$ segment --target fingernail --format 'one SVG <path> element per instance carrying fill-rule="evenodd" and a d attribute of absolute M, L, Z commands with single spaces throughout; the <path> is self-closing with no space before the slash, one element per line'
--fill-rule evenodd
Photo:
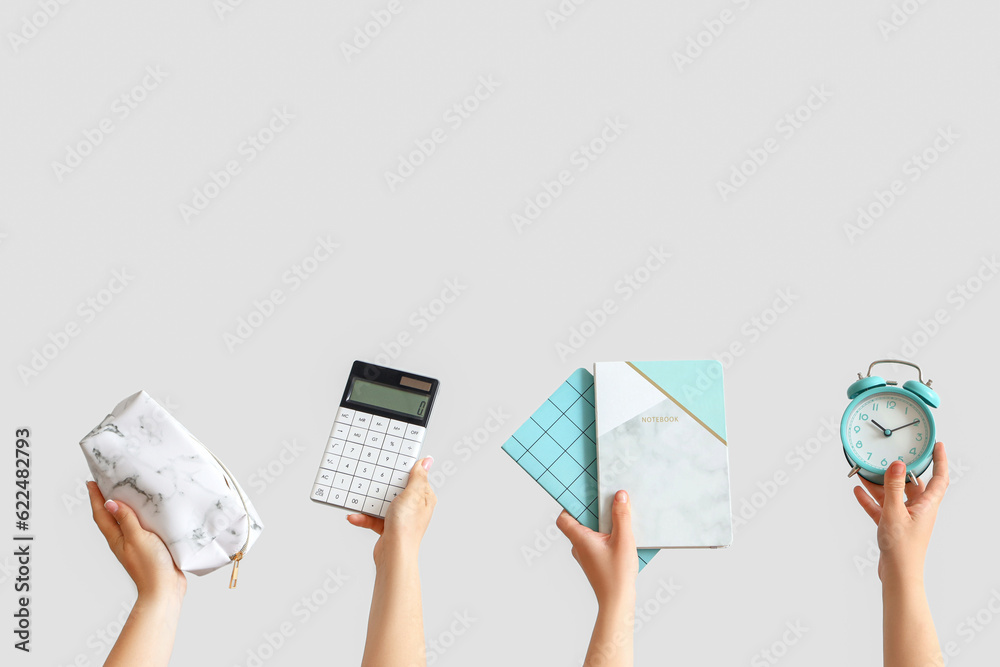
<path fill-rule="evenodd" d="M 104 505 L 105 507 L 110 513 L 115 514 L 118 510 L 119 506 L 114 500 L 108 499 Z"/>
<path fill-rule="evenodd" d="M 628 502 L 628 496 L 627 491 L 621 490 L 616 493 L 615 499 L 617 501 L 615 502 L 624 503 Z"/>
<path fill-rule="evenodd" d="M 429 470 L 434 460 L 432 456 L 429 456 L 424 459 L 422 465 L 425 470 Z"/>
<path fill-rule="evenodd" d="M 892 472 L 896 474 L 899 474 L 905 471 L 905 464 L 899 460 L 892 462 L 890 467 Z"/>

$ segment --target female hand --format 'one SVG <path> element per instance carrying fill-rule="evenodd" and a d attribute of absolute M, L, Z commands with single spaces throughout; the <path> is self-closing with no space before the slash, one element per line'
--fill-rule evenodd
<path fill-rule="evenodd" d="M 612 531 L 610 535 L 596 532 L 582 525 L 565 510 L 558 516 L 557 525 L 573 545 L 571 552 L 582 568 L 596 594 L 600 608 L 620 604 L 630 609 L 634 606 L 635 584 L 638 572 L 638 558 L 631 523 L 631 507 L 628 494 L 621 489 L 615 495 L 612 508 Z"/>
<path fill-rule="evenodd" d="M 948 463 L 943 443 L 937 442 L 933 452 L 933 475 L 930 482 L 906 483 L 905 465 L 899 461 L 893 461 L 886 473 L 883 487 L 863 479 L 861 481 L 868 493 L 860 487 L 854 487 L 854 493 L 859 503 L 877 525 L 880 554 L 878 573 L 883 583 L 889 577 L 923 581 L 924 560 L 939 506 L 949 483 Z"/>
<path fill-rule="evenodd" d="M 179 601 L 186 593 L 186 577 L 175 565 L 167 548 L 157 535 L 142 528 L 133 510 L 124 504 L 113 500 L 105 500 L 96 482 L 87 482 L 95 522 L 106 539 L 111 550 L 134 582 L 140 597 L 164 596 Z"/>
<path fill-rule="evenodd" d="M 389 504 L 389 509 L 384 519 L 362 514 L 349 514 L 346 519 L 355 526 L 371 529 L 380 536 L 374 547 L 374 557 L 376 564 L 380 564 L 386 551 L 394 553 L 401 550 L 407 553 L 416 553 L 430 521 L 436 502 L 436 496 L 428 480 L 428 471 L 433 462 L 433 457 L 429 456 L 416 462 L 410 472 L 407 487 Z"/>

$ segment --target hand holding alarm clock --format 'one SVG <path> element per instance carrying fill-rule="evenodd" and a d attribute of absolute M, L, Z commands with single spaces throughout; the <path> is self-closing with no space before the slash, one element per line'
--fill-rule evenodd
<path fill-rule="evenodd" d="M 871 363 L 866 376 L 858 375 L 858 379 L 848 387 L 847 394 L 851 401 L 842 418 L 841 435 L 845 455 L 851 467 L 848 477 L 858 474 L 865 480 L 881 485 L 888 467 L 895 461 L 904 462 L 907 482 L 918 484 L 917 479 L 931 464 L 936 434 L 934 418 L 930 410 L 939 406 L 941 400 L 931 388 L 931 380 L 923 381 L 920 368 L 912 363 L 900 360 L 882 359 Z M 887 363 L 906 365 L 917 370 L 919 380 L 908 380 L 900 388 L 895 381 L 871 375 L 874 365 Z"/>

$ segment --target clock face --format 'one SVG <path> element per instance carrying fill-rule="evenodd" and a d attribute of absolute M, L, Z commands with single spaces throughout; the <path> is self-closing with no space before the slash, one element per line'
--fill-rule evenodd
<path fill-rule="evenodd" d="M 847 417 L 845 436 L 849 441 L 848 449 L 852 458 L 863 467 L 880 473 L 885 471 L 894 460 L 901 460 L 908 466 L 923 455 L 932 446 L 932 422 L 927 412 L 918 400 L 895 392 L 875 392 L 862 398 Z"/>

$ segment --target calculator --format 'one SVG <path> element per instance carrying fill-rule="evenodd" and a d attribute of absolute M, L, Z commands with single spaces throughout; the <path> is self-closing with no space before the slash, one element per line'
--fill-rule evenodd
<path fill-rule="evenodd" d="M 342 398 L 311 493 L 311 500 L 378 517 L 384 517 L 391 502 L 406 486 L 410 470 L 419 456 L 428 420 L 439 385 L 438 380 L 355 360 Z"/>

